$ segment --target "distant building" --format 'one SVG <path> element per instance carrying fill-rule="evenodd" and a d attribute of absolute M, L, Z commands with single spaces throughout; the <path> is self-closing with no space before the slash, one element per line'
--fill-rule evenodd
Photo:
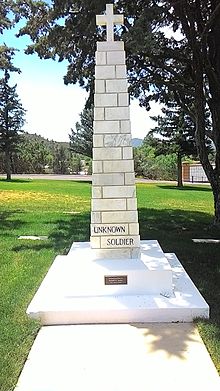
<path fill-rule="evenodd" d="M 201 164 L 202 163 L 191 163 L 185 162 L 183 163 L 182 164 L 182 169 L 183 181 L 188 182 L 193 182 L 191 183 L 198 182 L 209 182 L 207 177 Z"/>

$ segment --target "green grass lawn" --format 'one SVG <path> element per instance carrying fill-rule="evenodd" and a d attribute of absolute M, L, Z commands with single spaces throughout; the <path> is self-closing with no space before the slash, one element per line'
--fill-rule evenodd
<path fill-rule="evenodd" d="M 18 377 L 40 325 L 27 318 L 25 311 L 36 290 L 54 259 L 56 254 L 65 254 L 73 241 L 89 241 L 90 207 L 90 184 L 85 182 L 33 180 L 19 180 L 8 182 L 0 180 L 0 314 L 0 349 L 1 353 L 0 368 L 0 391 L 10 391 L 14 389 Z M 137 189 L 141 239 L 158 239 L 165 252 L 175 252 L 191 277 L 211 307 L 211 317 L 209 321 L 198 320 L 198 328 L 220 373 L 220 244 L 193 243 L 192 238 L 219 238 L 220 231 L 211 227 L 213 207 L 212 194 L 208 186 L 186 186 L 182 191 L 173 186 L 165 184 L 138 184 Z M 46 241 L 17 240 L 20 235 L 34 235 L 49 236 Z"/>

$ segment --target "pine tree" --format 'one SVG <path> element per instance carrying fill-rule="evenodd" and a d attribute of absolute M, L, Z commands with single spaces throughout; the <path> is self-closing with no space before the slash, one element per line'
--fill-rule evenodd
<path fill-rule="evenodd" d="M 92 156 L 92 146 L 93 124 L 93 107 L 91 108 L 84 108 L 84 109 L 80 115 L 80 122 L 76 122 L 75 129 L 71 129 L 71 135 L 69 135 L 70 141 L 70 147 L 71 151 L 90 157 Z"/>
<path fill-rule="evenodd" d="M 167 106 L 163 110 L 164 116 L 150 117 L 154 120 L 158 122 L 158 126 L 152 129 L 149 135 L 156 135 L 163 136 L 160 145 L 161 152 L 160 150 L 158 154 L 165 153 L 175 153 L 177 157 L 177 174 L 178 182 L 177 187 L 183 187 L 182 174 L 182 157 L 192 155 L 197 157 L 197 152 L 195 140 L 195 125 L 187 114 L 174 102 L 170 101 Z"/>
<path fill-rule="evenodd" d="M 18 145 L 20 141 L 20 134 L 22 131 L 22 127 L 24 123 L 25 110 L 23 108 L 16 91 L 16 84 L 12 88 L 9 84 L 10 75 L 8 70 L 5 70 L 3 78 L 0 79 L 0 151 L 3 151 L 4 155 L 5 170 L 7 175 L 7 180 L 11 180 L 11 156 L 12 152 L 16 151 Z"/>

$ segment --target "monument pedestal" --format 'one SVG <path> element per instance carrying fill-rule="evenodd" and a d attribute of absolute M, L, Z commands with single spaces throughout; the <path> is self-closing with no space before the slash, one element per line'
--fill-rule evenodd
<path fill-rule="evenodd" d="M 27 312 L 30 317 L 39 319 L 43 325 L 106 323 L 131 323 L 154 322 L 192 322 L 195 317 L 209 317 L 209 307 L 191 280 L 174 254 L 164 254 L 157 241 L 141 241 L 141 259 L 95 259 L 93 251 L 88 243 L 74 243 L 67 256 L 57 256 L 54 262 L 29 306 Z"/>

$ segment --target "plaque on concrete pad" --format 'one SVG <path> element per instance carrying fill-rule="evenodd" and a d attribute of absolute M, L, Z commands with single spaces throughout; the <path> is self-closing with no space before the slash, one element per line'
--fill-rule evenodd
<path fill-rule="evenodd" d="M 125 59 L 124 42 L 114 42 L 113 24 L 123 24 L 123 15 L 113 15 L 113 4 L 106 4 L 106 14 L 97 16 L 97 25 L 107 25 L 107 42 L 98 42 L 96 53 L 94 115 L 93 158 L 93 171 L 91 219 L 91 247 L 95 252 L 97 258 L 112 258 L 113 254 L 115 258 L 138 258 L 140 244 L 135 181 L 133 154 L 131 140 L 130 111 Z"/>
<path fill-rule="evenodd" d="M 127 285 L 128 282 L 127 275 L 113 275 L 109 276 L 105 276 L 104 278 L 105 282 L 105 285 Z"/>

